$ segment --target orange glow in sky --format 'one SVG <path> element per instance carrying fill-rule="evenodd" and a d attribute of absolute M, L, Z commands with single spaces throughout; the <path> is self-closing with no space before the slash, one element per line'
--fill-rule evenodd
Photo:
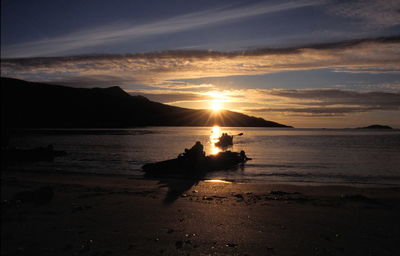
<path fill-rule="evenodd" d="M 217 111 L 221 110 L 222 108 L 222 102 L 221 102 L 217 100 L 216 100 L 212 102 L 211 105 L 211 109 L 216 112 Z"/>
<path fill-rule="evenodd" d="M 224 180 L 218 179 L 214 179 L 210 180 L 205 180 L 205 182 L 218 183 L 232 183 L 232 182 Z"/>
<path fill-rule="evenodd" d="M 226 96 L 223 92 L 217 91 L 210 91 L 205 94 L 209 96 L 212 98 L 210 101 L 211 104 L 210 107 L 214 112 L 216 112 L 220 111 L 223 107 L 223 102 L 227 102 L 229 101 L 227 95 Z"/>

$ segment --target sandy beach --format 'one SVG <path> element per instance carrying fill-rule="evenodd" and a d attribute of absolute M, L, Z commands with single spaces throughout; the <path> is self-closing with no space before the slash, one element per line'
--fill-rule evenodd
<path fill-rule="evenodd" d="M 352 187 L 320 185 L 314 186 L 262 183 L 234 183 L 182 180 L 155 180 L 124 176 L 111 176 L 14 172 L 2 172 L 1 181 L 2 212 L 1 255 L 398 255 L 400 244 L 400 188 Z"/>

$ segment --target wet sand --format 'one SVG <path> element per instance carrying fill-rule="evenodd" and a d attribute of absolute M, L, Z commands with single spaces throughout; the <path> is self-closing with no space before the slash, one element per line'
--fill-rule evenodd
<path fill-rule="evenodd" d="M 398 255 L 400 248 L 400 188 L 289 185 L 269 183 L 224 183 L 171 179 L 154 180 L 119 176 L 97 176 L 91 175 L 3 172 L 1 179 L 2 200 L 1 231 L 1 255 Z"/>

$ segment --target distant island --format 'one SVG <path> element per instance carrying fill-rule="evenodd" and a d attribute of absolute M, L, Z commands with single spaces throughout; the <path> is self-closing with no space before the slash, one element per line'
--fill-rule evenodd
<path fill-rule="evenodd" d="M 116 128 L 146 126 L 211 126 L 215 125 L 237 127 L 292 127 L 289 126 L 228 110 L 223 110 L 216 114 L 209 110 L 202 110 L 183 108 L 151 101 L 143 96 L 132 96 L 117 86 L 106 88 L 79 88 L 31 82 L 15 79 L 1 77 L 1 117 L 2 129 L 19 128 Z"/>
<path fill-rule="evenodd" d="M 375 125 L 372 125 L 364 127 L 359 127 L 355 129 L 393 129 L 392 127 L 385 125 L 373 124 Z"/>

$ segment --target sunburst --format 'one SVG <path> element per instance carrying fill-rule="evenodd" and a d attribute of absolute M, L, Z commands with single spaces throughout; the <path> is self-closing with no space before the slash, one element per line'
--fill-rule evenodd
<path fill-rule="evenodd" d="M 211 109 L 215 112 L 217 112 L 221 110 L 222 108 L 222 102 L 218 100 L 215 100 L 211 102 Z"/>

